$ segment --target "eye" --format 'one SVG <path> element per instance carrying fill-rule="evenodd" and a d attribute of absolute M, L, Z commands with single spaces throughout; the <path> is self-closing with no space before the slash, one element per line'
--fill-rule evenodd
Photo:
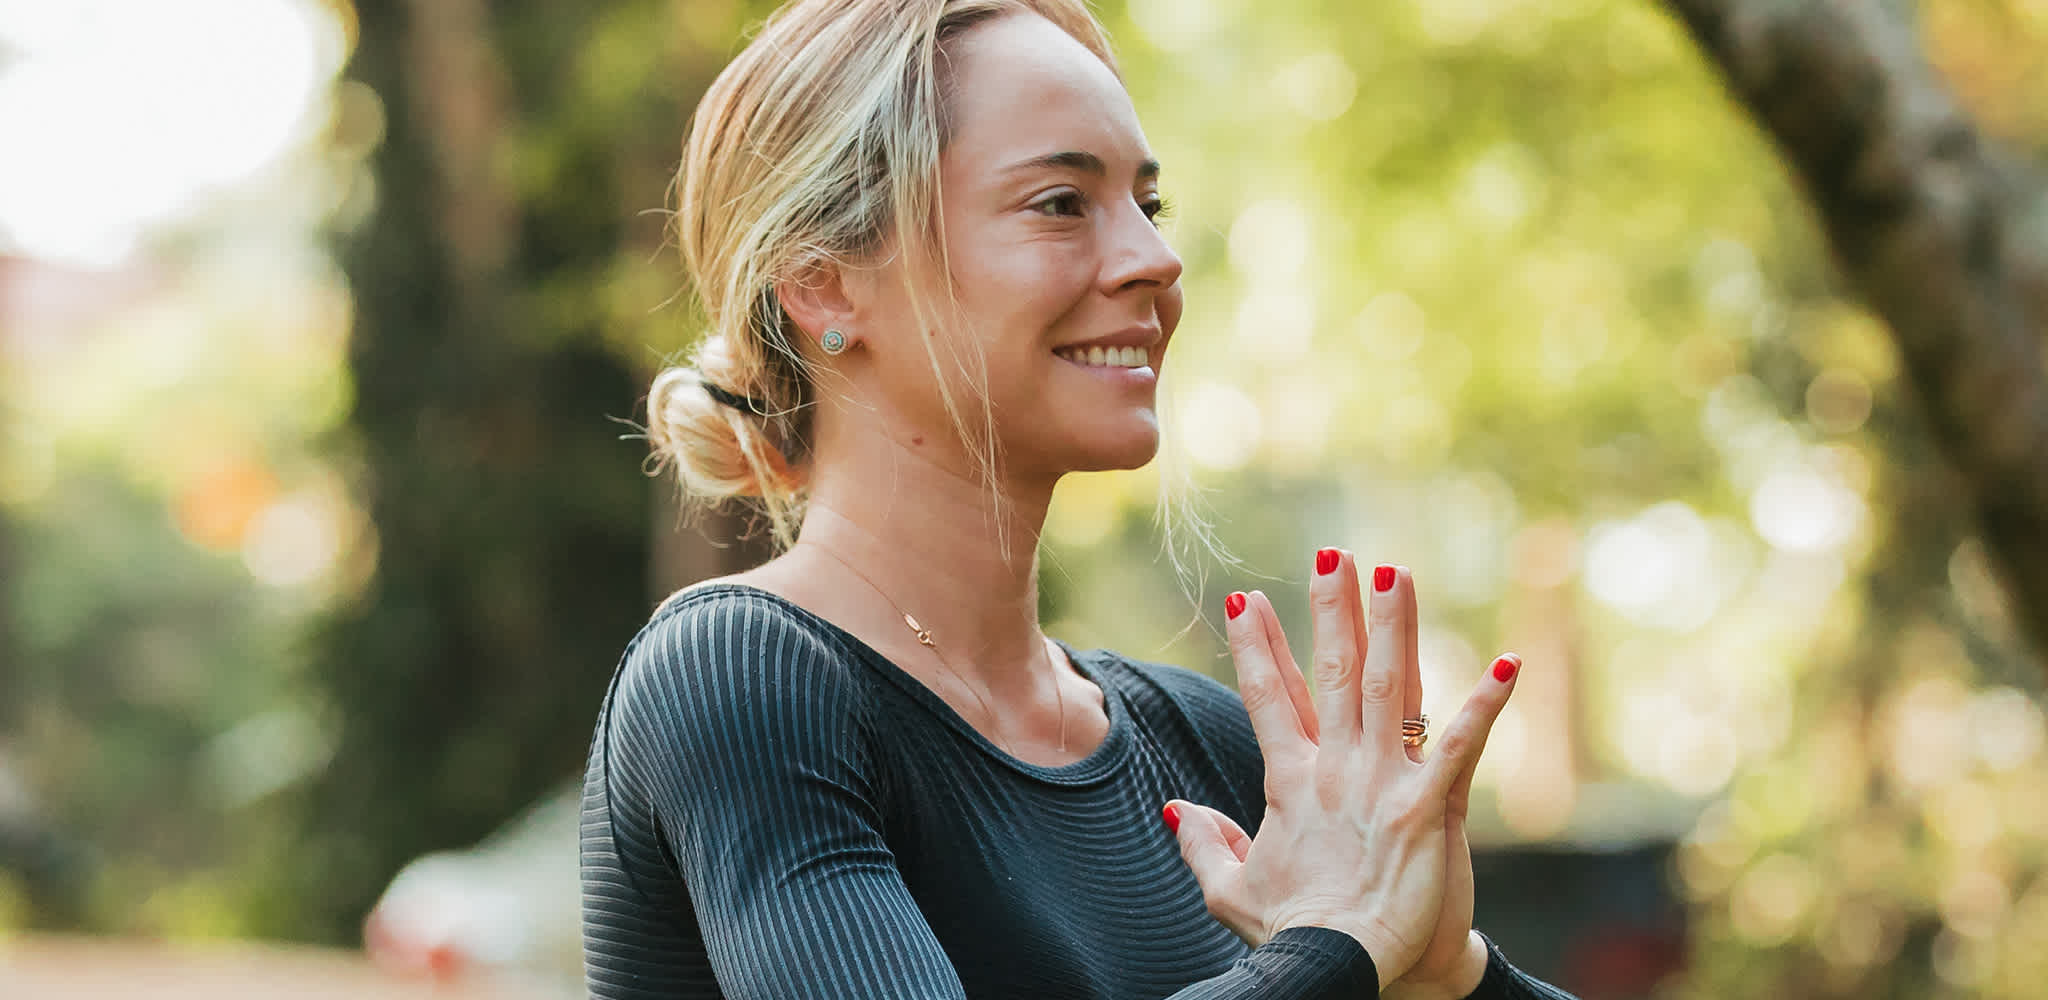
<path fill-rule="evenodd" d="M 1079 191 L 1067 190 L 1052 194 L 1031 204 L 1030 208 L 1040 214 L 1050 217 L 1079 217 L 1085 214 L 1085 199 Z"/>
<path fill-rule="evenodd" d="M 1162 196 L 1155 193 L 1141 198 L 1140 207 L 1148 219 L 1156 225 L 1173 214 L 1173 204 Z"/>

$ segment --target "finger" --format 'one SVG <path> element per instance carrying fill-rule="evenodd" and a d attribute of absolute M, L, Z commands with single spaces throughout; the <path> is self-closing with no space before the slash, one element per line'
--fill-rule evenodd
<path fill-rule="evenodd" d="M 1380 565 L 1374 570 L 1374 590 L 1369 604 L 1367 649 L 1359 685 L 1363 743 L 1391 750 L 1401 749 L 1400 723 L 1405 703 L 1405 687 L 1411 653 L 1403 639 L 1414 606 L 1407 600 L 1413 592 L 1400 586 L 1402 574 L 1398 567 Z"/>
<path fill-rule="evenodd" d="M 1316 708 L 1298 664 L 1293 656 L 1276 611 L 1261 590 L 1251 593 L 1251 608 L 1262 616 L 1271 655 L 1277 665 L 1305 734 L 1310 742 L 1319 742 L 1321 725 Z"/>
<path fill-rule="evenodd" d="M 1275 662 L 1298 673 L 1298 662 L 1292 653 L 1290 644 L 1282 628 L 1276 611 L 1262 591 L 1255 591 L 1251 592 L 1253 599 L 1252 606 L 1261 610 L 1266 619 L 1266 625 L 1269 642 Z"/>
<path fill-rule="evenodd" d="M 1310 590 L 1313 622 L 1317 713 L 1327 738 L 1333 741 L 1356 741 L 1360 727 L 1359 680 L 1364 654 L 1355 606 L 1360 602 L 1355 562 L 1349 553 L 1327 547 L 1317 552 L 1316 575 L 1312 578 Z"/>
<path fill-rule="evenodd" d="M 1407 617 L 1401 641 L 1407 653 L 1403 693 L 1403 720 L 1421 718 L 1422 712 L 1423 689 L 1419 664 L 1419 614 L 1412 614 Z M 1419 610 L 1412 575 L 1405 567 L 1399 567 L 1396 572 L 1397 580 L 1396 586 L 1403 591 L 1407 607 Z M 1405 746 L 1409 758 L 1419 764 L 1424 760 L 1423 748 L 1419 746 Z"/>
<path fill-rule="evenodd" d="M 1365 661 L 1369 657 L 1371 649 L 1365 582 L 1354 558 L 1352 557 L 1350 570 L 1353 580 L 1349 594 L 1349 607 L 1353 631 L 1359 644 L 1359 665 L 1361 680 Z M 1360 697 L 1359 693 L 1353 692 L 1354 701 Z M 1361 717 L 1360 725 L 1362 732 L 1363 722 Z"/>
<path fill-rule="evenodd" d="M 1511 694 L 1521 666 L 1521 658 L 1512 652 L 1498 657 L 1483 675 L 1477 687 L 1446 730 L 1437 750 L 1424 766 L 1432 795 L 1441 795 L 1448 804 L 1454 796 L 1468 796 L 1472 776 L 1492 728 Z"/>
<path fill-rule="evenodd" d="M 1491 722 L 1482 734 L 1469 759 L 1453 781 L 1447 796 L 1447 815 L 1462 820 L 1468 811 L 1471 786 L 1490 734 Z M 1503 653 L 1488 669 L 1488 676 L 1493 682 L 1508 686 L 1511 695 L 1513 679 L 1518 675 L 1522 662 L 1519 654 Z M 1507 680 L 1500 680 L 1502 672 L 1506 674 Z"/>
<path fill-rule="evenodd" d="M 1213 909 L 1241 862 L 1230 846 L 1224 830 L 1215 820 L 1213 811 L 1176 799 L 1167 803 L 1162 811 L 1163 818 L 1176 837 L 1183 858 Z"/>
<path fill-rule="evenodd" d="M 1181 806 L 1183 813 L 1190 810 L 1204 812 L 1211 822 L 1215 823 L 1230 850 L 1237 860 L 1241 862 L 1247 857 L 1251 846 L 1251 838 L 1236 821 L 1224 813 L 1199 804 L 1185 804 Z"/>
<path fill-rule="evenodd" d="M 1269 782 L 1292 769 L 1309 749 L 1309 742 L 1277 664 L 1273 660 L 1263 614 L 1246 612 L 1253 600 L 1241 592 L 1230 595 L 1226 602 L 1226 631 L 1237 675 L 1239 689 L 1267 767 Z"/>

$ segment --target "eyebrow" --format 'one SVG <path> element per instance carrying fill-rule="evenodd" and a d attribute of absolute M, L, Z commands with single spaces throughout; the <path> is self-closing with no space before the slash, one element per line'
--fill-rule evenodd
<path fill-rule="evenodd" d="M 1009 168 L 1009 172 L 1023 172 L 1039 169 L 1071 169 L 1106 177 L 1108 172 L 1105 162 L 1094 154 L 1083 151 L 1063 151 L 1032 158 L 1014 164 Z M 1138 166 L 1137 177 L 1141 180 L 1157 179 L 1162 169 L 1159 160 L 1147 158 Z"/>

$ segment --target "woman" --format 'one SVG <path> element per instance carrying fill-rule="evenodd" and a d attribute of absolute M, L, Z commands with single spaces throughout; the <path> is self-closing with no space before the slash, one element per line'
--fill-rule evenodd
<path fill-rule="evenodd" d="M 594 997 L 1160 997 L 1559 996 L 1515 971 L 1471 929 L 1472 875 L 1461 823 L 1472 767 L 1520 663 L 1499 659 L 1426 762 L 1420 757 L 1413 584 L 1399 567 L 1376 568 L 1369 616 L 1351 554 L 1321 550 L 1312 583 L 1318 696 L 1312 699 L 1263 594 L 1231 594 L 1225 608 L 1243 699 L 1195 673 L 1067 647 L 1039 630 L 1034 550 L 1055 485 L 1068 473 L 1145 465 L 1159 446 L 1155 377 L 1181 314 L 1180 263 L 1154 228 L 1160 178 L 1101 31 L 1079 0 L 798 0 L 779 13 L 713 85 L 696 114 L 683 165 L 679 239 L 712 328 L 689 366 L 663 372 L 650 395 L 650 437 L 695 500 L 758 497 L 787 550 L 761 568 L 674 594 L 627 649 L 597 728 L 586 785 L 583 848 L 587 968 Z"/>

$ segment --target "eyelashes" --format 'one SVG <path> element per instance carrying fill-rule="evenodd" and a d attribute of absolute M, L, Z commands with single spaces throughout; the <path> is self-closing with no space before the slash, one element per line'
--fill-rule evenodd
<path fill-rule="evenodd" d="M 1056 193 L 1040 199 L 1029 206 L 1033 211 L 1050 218 L 1077 218 L 1086 214 L 1086 198 L 1082 193 L 1070 190 Z M 1140 209 L 1155 226 L 1172 215 L 1173 203 L 1162 196 L 1156 194 L 1138 204 Z"/>
<path fill-rule="evenodd" d="M 1040 214 L 1050 217 L 1078 217 L 1085 214 L 1085 199 L 1081 193 L 1069 190 L 1052 194 L 1033 203 L 1030 207 Z"/>

